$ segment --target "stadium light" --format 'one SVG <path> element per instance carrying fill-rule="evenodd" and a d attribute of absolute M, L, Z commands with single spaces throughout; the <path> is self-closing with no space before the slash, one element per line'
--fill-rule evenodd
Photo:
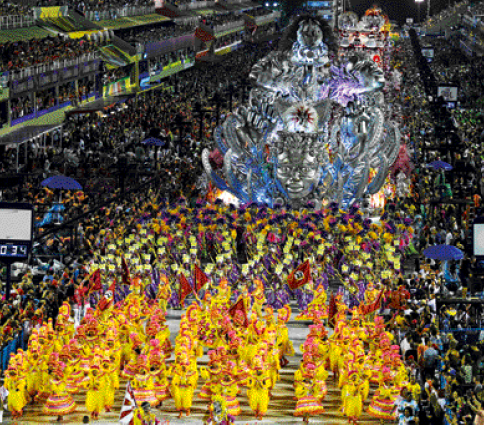
<path fill-rule="evenodd" d="M 416 4 L 417 2 L 418 8 L 418 25 L 420 25 L 420 4 L 425 0 L 415 0 Z"/>

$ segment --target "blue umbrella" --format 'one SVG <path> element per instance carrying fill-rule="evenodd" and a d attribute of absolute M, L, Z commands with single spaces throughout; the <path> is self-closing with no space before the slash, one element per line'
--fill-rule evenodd
<path fill-rule="evenodd" d="M 443 170 L 448 171 L 452 170 L 453 167 L 449 164 L 445 162 L 438 160 L 436 161 L 434 161 L 428 164 L 427 165 L 428 168 L 433 168 L 436 170 Z"/>
<path fill-rule="evenodd" d="M 149 146 L 163 147 L 165 145 L 165 141 L 163 141 L 159 139 L 151 137 L 152 138 L 144 139 L 146 140 L 142 141 L 142 144 Z"/>
<path fill-rule="evenodd" d="M 158 166 L 158 147 L 162 147 L 165 146 L 166 142 L 156 138 L 151 137 L 145 140 L 141 143 L 147 146 L 155 146 L 155 167 L 157 170 Z"/>
<path fill-rule="evenodd" d="M 431 259 L 444 261 L 455 260 L 460 260 L 464 258 L 464 253 L 459 249 L 454 246 L 448 245 L 436 245 L 426 248 L 423 252 L 424 256 Z"/>
<path fill-rule="evenodd" d="M 57 175 L 59 176 L 54 176 L 46 179 L 41 182 L 41 186 L 47 187 L 53 189 L 76 190 L 82 190 L 82 186 L 74 179 L 63 175 Z M 59 200 L 59 205 L 56 212 L 57 223 L 59 224 L 61 220 L 60 214 L 61 206 L 60 208 L 61 200 L 61 194 Z"/>
<path fill-rule="evenodd" d="M 82 187 L 75 179 L 61 175 L 57 176 L 54 176 L 46 179 L 41 182 L 41 185 L 53 189 L 76 190 L 82 190 Z"/>

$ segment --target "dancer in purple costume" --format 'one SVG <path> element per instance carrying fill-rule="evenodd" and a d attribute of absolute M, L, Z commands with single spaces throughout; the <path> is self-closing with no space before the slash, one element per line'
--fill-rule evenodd
<path fill-rule="evenodd" d="M 266 297 L 268 306 L 269 305 L 275 310 L 281 309 L 285 305 L 289 303 L 289 295 L 284 289 L 281 283 L 274 283 L 274 290 L 269 292 Z"/>

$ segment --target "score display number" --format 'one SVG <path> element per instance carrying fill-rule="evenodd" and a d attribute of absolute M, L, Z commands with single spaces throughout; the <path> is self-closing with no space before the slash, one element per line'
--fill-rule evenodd
<path fill-rule="evenodd" d="M 27 257 L 28 255 L 28 249 L 27 245 L 11 244 L 0 244 L 0 257 Z"/>

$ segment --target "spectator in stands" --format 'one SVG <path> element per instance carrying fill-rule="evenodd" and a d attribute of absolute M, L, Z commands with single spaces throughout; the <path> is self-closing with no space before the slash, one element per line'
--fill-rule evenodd
<path fill-rule="evenodd" d="M 193 24 L 187 24 L 185 25 L 164 26 L 152 28 L 131 28 L 127 30 L 120 31 L 118 35 L 124 40 L 131 43 L 143 43 L 154 42 L 167 39 L 174 38 L 187 34 L 193 34 L 197 25 Z"/>

